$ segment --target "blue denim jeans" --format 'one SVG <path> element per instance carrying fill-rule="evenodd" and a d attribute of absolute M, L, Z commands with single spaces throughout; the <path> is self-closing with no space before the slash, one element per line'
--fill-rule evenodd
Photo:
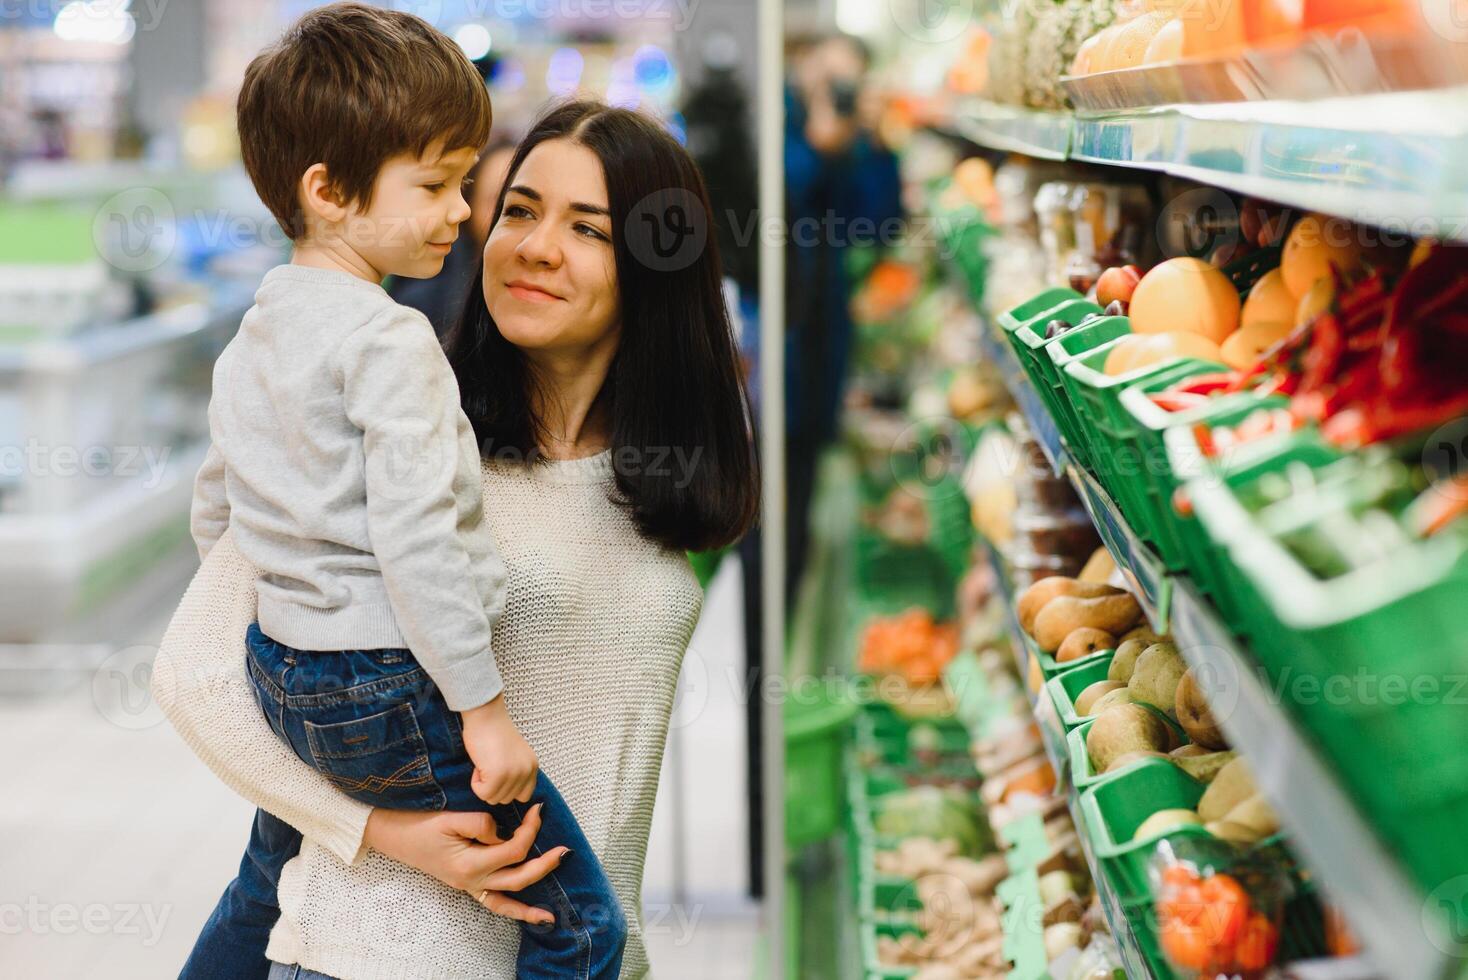
<path fill-rule="evenodd" d="M 276 962 L 271 962 L 267 980 L 336 980 L 328 975 L 306 969 L 297 965 L 287 965 Z"/>
<path fill-rule="evenodd" d="M 473 766 L 463 746 L 460 716 L 448 708 L 431 679 L 406 649 L 301 652 L 273 641 L 253 623 L 247 632 L 248 670 L 259 702 L 273 730 L 305 760 L 348 795 L 373 806 L 409 810 L 489 811 L 504 838 L 518 826 L 529 807 L 540 802 L 542 827 L 531 852 L 535 856 L 562 845 L 572 849 L 558 869 L 511 897 L 554 912 L 557 922 L 547 926 L 523 924 L 516 974 L 519 978 L 611 978 L 618 976 L 626 938 L 626 920 L 607 878 L 564 800 L 542 772 L 530 804 L 487 805 L 469 790 Z M 199 939 L 182 975 L 191 980 L 267 977 L 270 967 L 263 954 L 278 911 L 274 893 L 282 866 L 299 850 L 299 834 L 262 811 L 257 817 L 239 877 L 229 885 Z"/>

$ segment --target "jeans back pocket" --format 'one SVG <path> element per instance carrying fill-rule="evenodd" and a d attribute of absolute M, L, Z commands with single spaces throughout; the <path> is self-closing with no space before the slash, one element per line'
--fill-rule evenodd
<path fill-rule="evenodd" d="M 350 797 L 375 806 L 410 810 L 444 809 L 446 796 L 432 773 L 427 745 L 410 702 L 365 717 L 329 724 L 303 723 L 314 767 Z"/>

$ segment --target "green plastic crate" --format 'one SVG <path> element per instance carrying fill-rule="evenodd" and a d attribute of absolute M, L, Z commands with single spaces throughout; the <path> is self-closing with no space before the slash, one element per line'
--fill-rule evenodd
<path fill-rule="evenodd" d="M 1142 823 L 1153 814 L 1163 809 L 1195 809 L 1206 788 L 1167 761 L 1154 759 L 1140 763 L 1095 784 L 1080 795 L 1080 805 L 1097 862 L 1123 904 L 1132 906 L 1153 899 L 1146 867 L 1158 841 L 1165 839 L 1175 840 L 1191 836 L 1212 838 L 1202 826 L 1188 826 L 1137 840 L 1133 836 Z"/>
<path fill-rule="evenodd" d="M 912 922 L 865 922 L 859 924 L 860 938 L 862 949 L 862 968 L 867 980 L 894 980 L 913 977 L 917 972 L 916 968 L 883 965 L 878 958 L 878 936 L 897 937 L 906 934 L 921 935 L 924 931 Z"/>
<path fill-rule="evenodd" d="M 1164 391 L 1180 379 L 1161 376 L 1141 381 L 1122 392 L 1119 403 L 1132 419 L 1133 455 L 1140 460 L 1144 494 L 1133 527 L 1140 534 L 1153 542 L 1168 569 L 1174 571 L 1185 568 L 1183 544 L 1178 530 L 1173 498 L 1179 483 L 1169 464 L 1165 437 L 1168 430 L 1176 426 L 1191 426 L 1200 423 L 1233 424 L 1257 410 L 1286 407 L 1289 399 L 1279 396 L 1261 398 L 1247 391 L 1214 397 L 1198 408 L 1171 413 L 1157 406 L 1149 396 Z"/>
<path fill-rule="evenodd" d="M 1001 328 L 1007 335 L 1012 333 L 1023 323 L 1065 302 L 1084 298 L 1081 293 L 1067 287 L 1057 287 L 1048 289 L 1027 301 L 999 314 L 996 319 Z"/>
<path fill-rule="evenodd" d="M 1247 524 L 1236 531 L 1228 552 L 1239 578 L 1238 605 L 1253 650 L 1292 707 L 1384 837 L 1396 847 L 1419 882 L 1430 889 L 1451 876 L 1468 873 L 1468 762 L 1461 749 L 1468 744 L 1468 713 L 1461 700 L 1468 690 L 1463 669 L 1468 633 L 1462 614 L 1468 594 L 1468 535 L 1448 532 L 1402 549 L 1375 564 L 1329 580 L 1318 579 L 1272 537 Z M 1206 524 L 1212 510 L 1199 509 Z"/>
<path fill-rule="evenodd" d="M 1089 718 L 1077 715 L 1074 700 L 1090 685 L 1100 681 L 1105 681 L 1113 658 L 1114 651 L 1101 651 L 1096 655 L 1084 659 L 1080 665 L 1058 674 L 1046 681 L 1046 689 L 1067 736 Z"/>
<path fill-rule="evenodd" d="M 1080 426 L 1078 415 L 1064 387 L 1062 376 L 1065 366 L 1085 353 L 1131 332 L 1130 321 L 1126 316 L 1104 316 L 1062 335 L 1047 346 L 1040 368 L 1046 383 L 1040 394 L 1049 408 L 1073 458 L 1088 469 L 1095 469 L 1089 457 L 1089 447 Z"/>
<path fill-rule="evenodd" d="M 1121 393 L 1134 384 L 1146 380 L 1176 380 L 1197 374 L 1225 370 L 1222 365 L 1191 358 L 1175 358 L 1116 376 L 1104 373 L 1104 363 L 1112 348 L 1124 338 L 1118 338 L 1089 351 L 1067 364 L 1063 373 L 1067 393 L 1077 414 L 1077 422 L 1088 445 L 1092 471 L 1120 508 L 1130 524 L 1134 514 L 1141 512 L 1146 493 L 1136 466 L 1123 451 L 1136 443 L 1133 421 L 1120 404 Z"/>
<path fill-rule="evenodd" d="M 1085 657 L 1066 662 L 1059 662 L 1052 655 L 1042 651 L 1032 637 L 1022 633 L 1021 639 L 1029 654 L 1039 663 L 1042 674 L 1047 680 L 1072 669 L 1095 662 L 1104 657 L 1108 657 L 1114 652 L 1109 650 L 1100 650 Z"/>
<path fill-rule="evenodd" d="M 786 819 L 785 824 L 787 842 L 793 848 L 827 838 L 841 826 L 845 800 L 842 783 L 843 760 L 851 719 L 857 708 L 847 701 L 822 699 L 803 700 L 791 698 L 784 706 Z"/>
<path fill-rule="evenodd" d="M 971 738 L 967 730 L 955 724 L 930 722 L 915 722 L 910 725 L 892 713 L 890 722 L 879 719 L 875 712 L 863 709 L 855 718 L 854 741 L 860 763 L 864 766 L 885 765 L 905 769 L 914 769 L 922 766 L 914 756 L 913 731 L 922 727 L 933 732 L 940 764 L 965 762 L 972 769 L 972 761 L 969 750 Z"/>
<path fill-rule="evenodd" d="M 1230 526 L 1237 526 L 1243 512 L 1229 508 L 1227 500 L 1219 500 L 1223 509 L 1211 532 L 1197 516 L 1195 494 L 1201 490 L 1207 498 L 1211 487 L 1238 483 L 1296 460 L 1318 467 L 1340 458 L 1340 453 L 1323 442 L 1315 430 L 1307 429 L 1262 439 L 1233 451 L 1223 460 L 1205 458 L 1191 427 L 1174 427 L 1165 433 L 1169 467 L 1179 484 L 1178 494 L 1187 498 L 1189 514 L 1178 514 L 1174 526 L 1182 551 L 1183 565 L 1201 591 L 1213 601 L 1231 628 L 1242 634 L 1242 617 L 1236 597 L 1239 590 L 1237 571 L 1226 553 Z M 1213 424 L 1227 425 L 1241 420 L 1248 413 L 1240 410 L 1235 418 L 1220 415 Z"/>
<path fill-rule="evenodd" d="M 1074 330 L 1087 315 L 1101 316 L 1102 308 L 1093 302 L 1082 299 L 1064 302 L 1058 306 L 1022 323 L 1011 335 L 1018 362 L 1042 401 L 1051 411 L 1052 416 L 1056 415 L 1046 371 L 1052 364 L 1048 355 L 1048 347 L 1059 341 L 1063 335 L 1045 338 L 1046 327 L 1052 320 L 1061 320 L 1071 325 Z"/>
<path fill-rule="evenodd" d="M 1254 519 L 1237 500 L 1234 491 L 1267 473 L 1281 471 L 1296 463 L 1317 468 L 1341 459 L 1339 451 L 1324 442 L 1312 427 L 1244 444 L 1224 457 L 1199 467 L 1198 474 L 1183 485 L 1200 531 L 1201 546 L 1194 556 L 1198 565 L 1190 570 L 1202 588 L 1212 598 L 1229 626 L 1252 644 L 1259 640 L 1268 641 L 1268 634 L 1275 627 L 1257 614 L 1257 603 L 1251 603 L 1245 594 L 1249 587 L 1229 549 L 1241 537 L 1255 533 Z M 1177 436 L 1169 451 L 1176 450 L 1193 433 L 1173 431 L 1169 436 Z"/>
<path fill-rule="evenodd" d="M 1164 763 L 1173 769 L 1172 763 L 1150 758 L 1138 761 L 1114 773 L 1093 773 L 1086 745 L 1086 737 L 1095 719 L 1089 718 L 1084 720 L 1066 736 L 1072 783 L 1078 791 L 1083 790 L 1132 772 L 1135 766 L 1156 763 Z M 1180 727 L 1164 714 L 1144 705 L 1160 717 L 1173 731 L 1179 745 L 1185 744 L 1189 741 Z"/>

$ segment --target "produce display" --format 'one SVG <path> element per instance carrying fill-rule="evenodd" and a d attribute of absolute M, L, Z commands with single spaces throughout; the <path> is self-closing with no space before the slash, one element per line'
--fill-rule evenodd
<path fill-rule="evenodd" d="M 1382 172 L 1363 173 L 1360 203 L 1344 189 L 1346 172 L 1387 141 L 1342 147 L 1286 138 L 1288 111 L 1182 108 L 1217 97 L 1220 81 L 1270 87 L 1269 66 L 1301 72 L 1278 82 L 1308 87 L 1308 61 L 1321 63 L 1320 98 L 1346 74 L 1344 52 L 1398 52 L 1398 74 L 1411 47 L 1389 47 L 1410 6 L 1395 0 L 1237 4 L 1203 25 L 1189 3 L 1049 1 L 1006 8 L 962 42 L 933 106 L 909 95 L 901 111 L 923 172 L 906 199 L 931 215 L 977 214 L 984 229 L 944 256 L 889 250 L 855 299 L 864 356 L 847 418 L 861 474 L 852 668 L 887 684 L 880 709 L 911 730 L 851 757 L 885 775 L 852 791 L 870 822 L 870 846 L 855 855 L 867 976 L 1085 978 L 1124 972 L 1132 980 L 1258 977 L 1319 957 L 1393 954 L 1397 939 L 1425 964 L 1416 918 L 1445 876 L 1468 874 L 1468 772 L 1455 749 L 1468 735 L 1463 713 L 1428 697 L 1386 702 L 1360 680 L 1441 678 L 1462 659 L 1461 597 L 1468 594 L 1468 374 L 1468 246 L 1412 236 L 1299 205 L 1383 220 Z M 1398 915 L 1377 917 L 1362 875 Z M 1031 930 L 1014 921 L 1025 904 L 1046 910 Z M 926 691 L 922 713 L 901 703 L 912 690 Z M 944 171 L 931 148 L 941 143 L 954 157 Z M 1135 111 L 1166 91 L 1165 108 Z M 1328 902 L 1337 887 L 1351 918 Z"/>
<path fill-rule="evenodd" d="M 1282 3 L 1277 0 L 1251 0 L 1215 7 L 1189 0 L 1047 0 L 1010 7 L 1002 5 L 961 47 L 948 77 L 952 91 L 983 96 L 997 102 L 1050 110 L 1068 108 L 1071 100 L 1063 80 L 1111 72 L 1237 59 L 1249 52 L 1273 53 L 1306 45 L 1321 35 L 1346 39 L 1361 31 L 1379 37 L 1420 37 L 1426 26 L 1418 9 L 1407 0 L 1307 0 L 1303 3 Z"/>

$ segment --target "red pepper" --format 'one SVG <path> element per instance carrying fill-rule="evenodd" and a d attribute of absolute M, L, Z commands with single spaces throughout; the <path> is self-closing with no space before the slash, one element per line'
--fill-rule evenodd
<path fill-rule="evenodd" d="M 1203 423 L 1198 423 L 1193 428 L 1193 434 L 1198 445 L 1203 458 L 1212 458 L 1217 455 L 1217 446 L 1210 427 Z"/>
<path fill-rule="evenodd" d="M 1205 395 L 1228 390 L 1235 381 L 1240 377 L 1240 373 L 1236 371 L 1229 371 L 1195 375 L 1186 379 L 1173 387 L 1171 391 L 1181 393 L 1201 394 Z"/>
<path fill-rule="evenodd" d="M 1209 399 L 1206 395 L 1180 391 L 1169 391 L 1151 395 L 1150 400 L 1160 408 L 1168 412 L 1176 412 L 1196 408 L 1207 403 Z"/>

